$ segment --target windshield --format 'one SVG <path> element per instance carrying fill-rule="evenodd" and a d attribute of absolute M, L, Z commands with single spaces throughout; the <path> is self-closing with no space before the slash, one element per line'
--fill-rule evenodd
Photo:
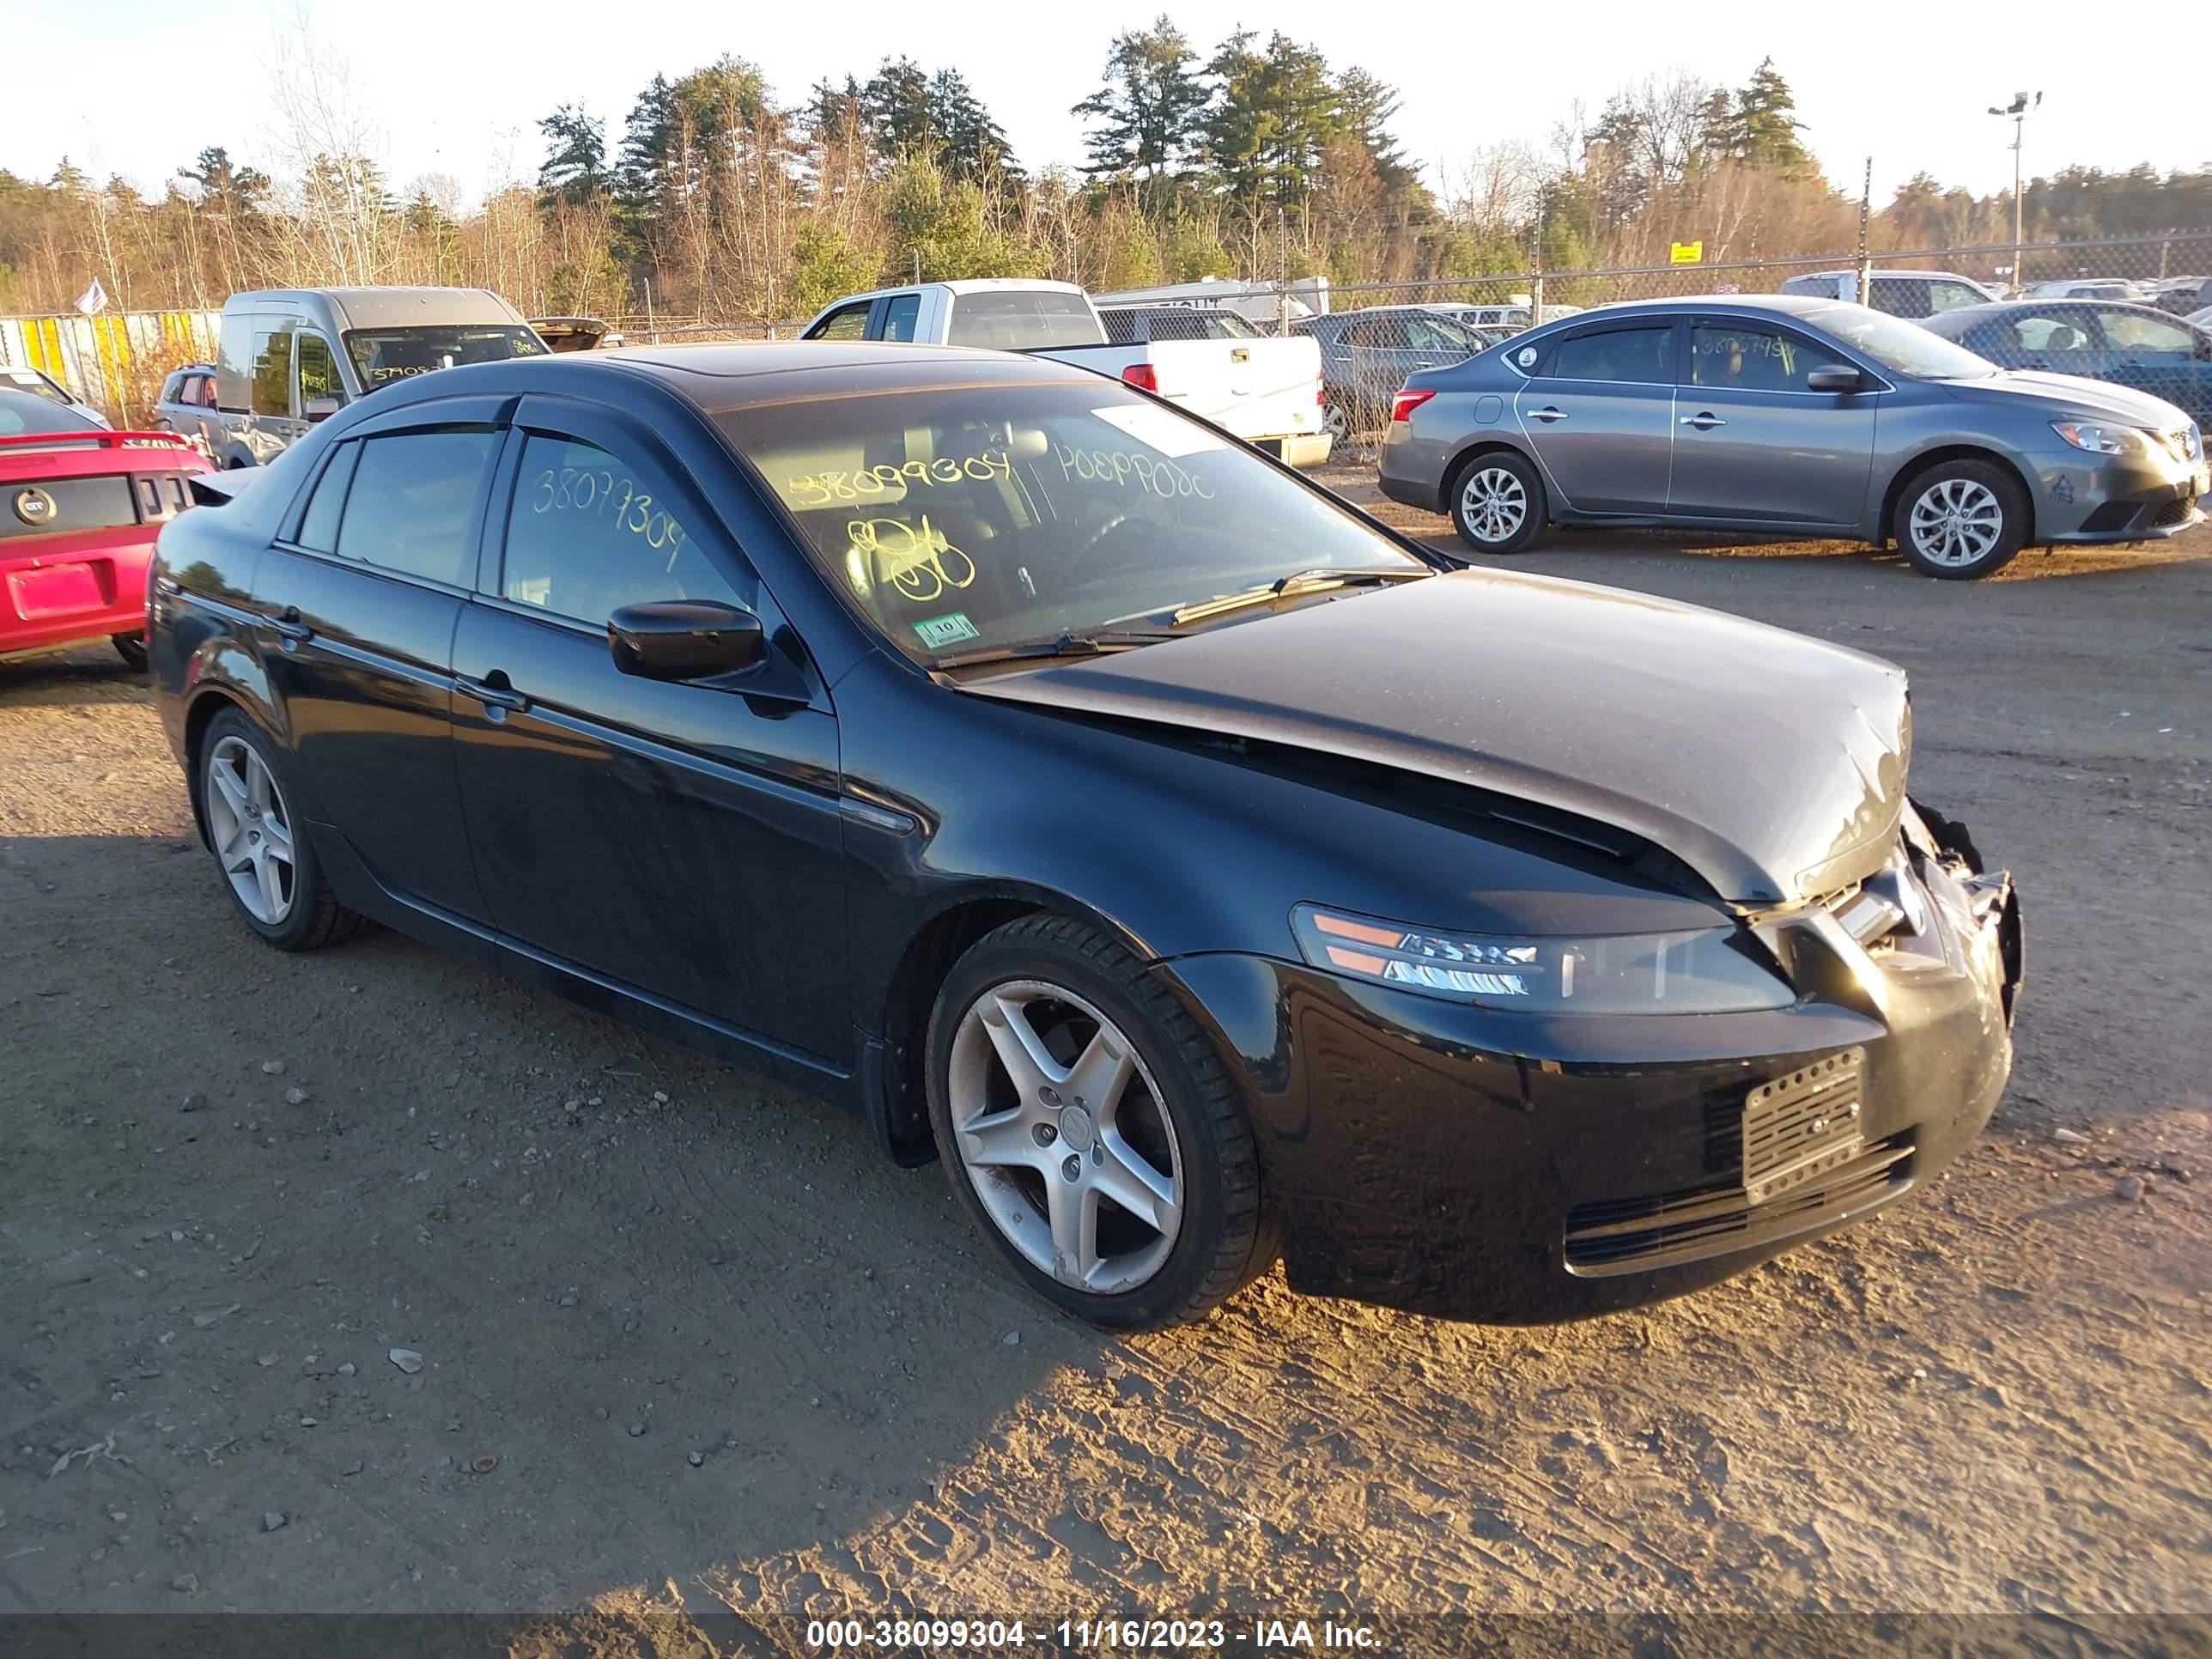
<path fill-rule="evenodd" d="M 946 342 L 952 345 L 1018 349 L 1106 343 L 1106 335 L 1085 295 L 1060 289 L 1016 289 L 957 294 L 954 298 Z"/>
<path fill-rule="evenodd" d="M 899 649 L 921 662 L 1093 630 L 1164 625 L 1177 609 L 1317 568 L 1419 572 L 1426 567 L 1348 511 L 1203 425 L 1102 379 L 1094 384 L 1037 383 L 899 390 L 735 409 L 716 417 L 795 520 L 813 560 Z"/>
<path fill-rule="evenodd" d="M 528 327 L 507 325 L 458 325 L 348 331 L 343 339 L 365 391 L 415 375 L 460 364 L 501 361 L 544 354 L 547 348 Z"/>
<path fill-rule="evenodd" d="M 1851 303 L 1825 305 L 1803 313 L 1808 321 L 1844 342 L 1882 366 L 1903 375 L 1930 380 L 1962 380 L 1984 378 L 1999 372 L 1994 364 L 1917 323 L 1893 317 Z"/>
<path fill-rule="evenodd" d="M 0 370 L 0 388 L 17 390 L 60 404 L 70 401 L 66 393 L 40 372 L 27 369 Z"/>
<path fill-rule="evenodd" d="M 0 437 L 39 433 L 94 434 L 102 430 L 97 424 L 70 407 L 47 397 L 11 387 L 0 387 Z"/>

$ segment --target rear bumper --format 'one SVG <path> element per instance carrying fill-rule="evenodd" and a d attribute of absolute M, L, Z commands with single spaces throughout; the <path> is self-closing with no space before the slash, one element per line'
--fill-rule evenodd
<path fill-rule="evenodd" d="M 118 633 L 137 633 L 144 626 L 147 568 L 152 552 L 152 538 L 133 526 L 129 541 L 100 544 L 81 535 L 52 538 L 53 544 L 0 555 L 0 659 L 45 652 L 75 643 L 103 640 Z"/>
<path fill-rule="evenodd" d="M 1332 453 L 1333 439 L 1327 431 L 1258 438 L 1251 441 L 1255 447 L 1274 456 L 1290 466 L 1302 470 L 1320 467 L 1327 463 Z"/>
<path fill-rule="evenodd" d="M 1293 1287 L 1447 1317 L 1515 1325 L 1559 1322 L 1641 1305 L 1710 1285 L 1887 1205 L 1932 1179 L 1977 1136 L 2000 1097 L 2010 1066 L 2009 1014 L 2020 966 L 2018 908 L 2007 884 L 1970 898 L 1954 883 L 1942 961 L 1906 974 L 1875 969 L 1858 1007 L 1809 997 L 1788 1011 L 1723 1016 L 1530 1020 L 1373 986 L 1273 959 L 1224 954 L 1165 963 L 1158 970 L 1217 1034 L 1245 1087 Z M 1817 1133 L 1796 1164 L 1778 1171 L 1761 1137 Z"/>

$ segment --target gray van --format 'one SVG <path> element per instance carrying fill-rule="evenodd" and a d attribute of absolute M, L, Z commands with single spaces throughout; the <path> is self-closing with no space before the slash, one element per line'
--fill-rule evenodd
<path fill-rule="evenodd" d="M 257 290 L 231 295 L 222 313 L 212 439 L 221 438 L 214 457 L 225 468 L 264 464 L 321 418 L 386 384 L 447 366 L 544 354 L 546 346 L 508 302 L 484 289 L 428 287 Z"/>

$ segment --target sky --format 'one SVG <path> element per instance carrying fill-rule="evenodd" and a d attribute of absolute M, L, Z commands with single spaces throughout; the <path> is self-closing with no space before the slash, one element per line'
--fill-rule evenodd
<path fill-rule="evenodd" d="M 1149 23 L 1161 0 L 1116 7 L 1020 3 L 736 6 L 662 0 L 636 10 L 554 0 L 520 7 L 472 0 L 228 0 L 216 9 L 151 0 L 82 0 L 27 9 L 7 28 L 11 69 L 0 82 L 0 168 L 47 178 L 64 155 L 97 177 L 118 173 L 149 193 L 210 143 L 269 172 L 283 172 L 278 66 L 303 30 L 337 64 L 394 185 L 444 173 L 470 202 L 502 182 L 532 176 L 544 148 L 535 122 L 562 102 L 580 102 L 607 124 L 611 147 L 638 89 L 658 70 L 674 76 L 730 52 L 758 64 L 783 101 L 796 104 L 818 78 L 869 74 L 886 55 L 959 69 L 997 118 L 1028 168 L 1083 161 L 1082 125 L 1068 107 L 1097 88 L 1113 35 Z M 1405 96 L 1395 125 L 1405 149 L 1437 185 L 1483 147 L 1520 140 L 1541 147 L 1579 100 L 1592 116 L 1616 87 L 1677 69 L 1736 86 L 1770 53 L 1795 90 L 1806 141 L 1832 179 L 1855 185 L 1871 155 L 1877 207 L 1916 170 L 1985 194 L 2010 185 L 2012 125 L 1985 112 L 2023 88 L 2045 94 L 2027 130 L 2028 173 L 2075 162 L 2119 169 L 2146 160 L 2162 171 L 2212 164 L 2198 78 L 2178 70 L 2166 94 L 2109 32 L 2081 28 L 2079 0 L 1928 9 L 1875 0 L 1846 6 L 1706 0 L 1693 8 L 1600 0 L 1542 6 L 1371 6 L 1304 0 L 1176 0 L 1172 12 L 1202 53 L 1237 27 L 1279 31 L 1393 83 Z"/>

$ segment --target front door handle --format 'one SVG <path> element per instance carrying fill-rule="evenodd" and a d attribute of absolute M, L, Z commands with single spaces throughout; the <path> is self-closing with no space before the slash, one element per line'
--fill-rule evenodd
<path fill-rule="evenodd" d="M 313 634 L 313 628 L 301 620 L 297 607 L 289 607 L 280 615 L 264 614 L 260 618 L 283 642 L 287 648 L 311 639 Z"/>
<path fill-rule="evenodd" d="M 1549 423 L 1557 422 L 1566 418 L 1565 413 L 1551 405 L 1532 412 L 1532 418 Z"/>
<path fill-rule="evenodd" d="M 525 712 L 530 706 L 529 698 L 505 683 L 505 674 L 500 671 L 493 671 L 501 683 L 495 684 L 457 674 L 454 684 L 465 695 L 489 708 L 507 712 Z"/>
<path fill-rule="evenodd" d="M 1680 424 L 1699 430 L 1707 430 L 1727 425 L 1726 422 L 1706 410 L 1692 416 L 1681 417 Z"/>

